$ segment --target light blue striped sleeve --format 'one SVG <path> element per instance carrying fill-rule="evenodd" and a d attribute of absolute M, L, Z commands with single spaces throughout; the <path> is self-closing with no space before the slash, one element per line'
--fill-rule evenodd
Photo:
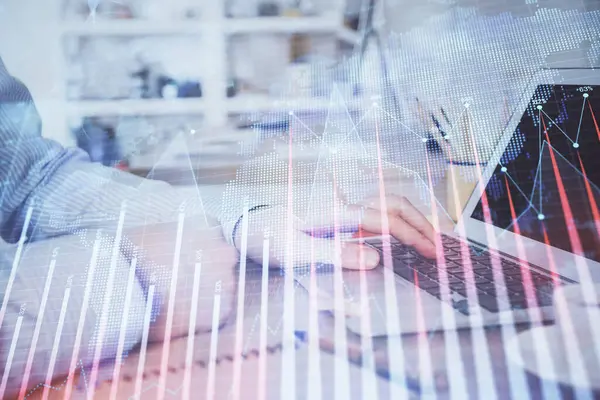
<path fill-rule="evenodd" d="M 114 169 L 90 162 L 88 154 L 79 149 L 67 149 L 53 141 L 41 137 L 41 121 L 29 92 L 23 84 L 9 74 L 0 59 L 0 234 L 5 241 L 12 242 L 19 240 L 23 226 L 28 225 L 27 235 L 30 240 L 72 233 L 81 228 L 114 228 L 122 206 L 126 202 L 126 224 L 131 226 L 176 220 L 183 204 L 186 214 L 205 213 L 201 197 L 186 198 L 167 183 L 145 179 Z M 228 227 L 225 234 L 228 239 L 231 234 L 229 224 L 223 224 Z M 209 224 L 216 221 L 208 217 Z"/>

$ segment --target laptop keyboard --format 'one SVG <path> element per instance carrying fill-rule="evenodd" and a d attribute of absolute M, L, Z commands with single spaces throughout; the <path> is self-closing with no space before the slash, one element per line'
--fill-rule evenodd
<path fill-rule="evenodd" d="M 452 300 L 452 306 L 464 315 L 469 315 L 469 304 L 467 300 L 469 287 L 474 287 L 479 306 L 491 312 L 499 312 L 507 309 L 520 310 L 535 307 L 552 306 L 552 297 L 554 288 L 562 283 L 562 278 L 546 276 L 520 264 L 468 245 L 472 274 L 470 278 L 463 263 L 462 246 L 466 245 L 458 239 L 443 235 L 442 241 L 444 249 L 448 292 L 453 299 L 452 293 L 458 293 L 460 300 Z M 394 273 L 416 285 L 422 290 L 442 300 L 443 285 L 440 274 L 441 266 L 438 266 L 436 261 L 425 258 L 412 248 L 397 242 L 390 242 Z M 370 243 L 382 253 L 383 253 L 383 243 Z M 506 297 L 502 298 L 502 287 L 505 287 Z M 494 273 L 494 264 L 499 266 L 497 273 Z M 494 256 L 498 262 L 491 262 Z"/>

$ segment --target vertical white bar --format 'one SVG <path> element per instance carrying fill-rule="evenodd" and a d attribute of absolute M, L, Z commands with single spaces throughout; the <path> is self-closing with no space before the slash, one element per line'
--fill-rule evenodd
<path fill-rule="evenodd" d="M 295 309 L 294 255 L 293 257 L 295 229 L 294 224 L 293 191 L 294 187 L 293 182 L 293 130 L 291 126 L 288 132 L 289 137 L 288 154 L 287 200 L 287 216 L 285 237 L 286 241 L 284 263 L 284 289 L 283 304 L 284 312 L 283 316 L 282 343 L 282 362 L 280 388 L 280 398 L 296 397 L 296 374 L 295 347 L 296 343 L 295 334 L 295 326 L 296 322 Z M 277 232 L 281 239 L 284 237 L 283 232 Z"/>
<path fill-rule="evenodd" d="M 259 357 L 258 385 L 257 400 L 266 400 L 266 385 L 267 375 L 266 370 L 267 356 L 261 353 L 267 349 L 268 308 L 269 278 L 269 261 L 270 247 L 269 238 L 265 236 L 263 243 L 263 258 L 261 282 L 261 291 L 260 324 L 259 339 L 261 355 Z"/>
<path fill-rule="evenodd" d="M 56 333 L 55 338 L 52 349 L 48 368 L 45 381 L 44 389 L 42 397 L 43 400 L 47 400 L 51 386 L 52 379 L 54 374 L 54 369 L 58 352 L 58 347 L 60 343 L 67 308 L 70 295 L 71 288 L 70 286 L 66 288 L 64 296 L 60 314 Z M 95 391 L 95 388 L 91 389 Z"/>
<path fill-rule="evenodd" d="M 319 318 L 319 292 L 317 284 L 317 276 L 315 255 L 314 248 L 314 238 L 311 237 L 311 259 L 309 302 L 309 313 L 308 350 L 308 373 L 309 378 L 308 385 L 308 398 L 316 400 L 321 400 L 323 396 L 322 384 L 321 361 Z"/>
<path fill-rule="evenodd" d="M 361 327 L 362 333 L 360 341 L 363 359 L 362 366 L 362 398 L 369 398 L 378 399 L 377 376 L 375 372 L 377 367 L 375 361 L 371 331 L 372 324 L 371 319 L 371 309 L 368 284 L 367 277 L 367 273 L 364 267 L 364 253 L 362 248 L 359 253 L 361 266 L 360 275 L 360 306 L 364 313 L 361 319 Z"/>
<path fill-rule="evenodd" d="M 138 363 L 136 378 L 135 389 L 133 398 L 142 399 L 142 390 L 141 386 L 142 384 L 148 343 L 150 322 L 151 320 L 153 303 L 155 290 L 155 285 L 151 284 L 149 287 L 146 304 L 143 326 L 143 332 L 140 347 L 140 353 Z"/>
<path fill-rule="evenodd" d="M 23 315 L 19 315 L 16 322 L 15 329 L 12 340 L 4 370 L 2 381 L 0 387 L 0 398 L 3 398 L 11 368 L 14 355 L 22 323 L 23 319 Z"/>
<path fill-rule="evenodd" d="M 233 400 L 239 400 L 240 396 L 240 385 L 242 361 L 241 355 L 243 346 L 243 336 L 244 316 L 246 272 L 248 232 L 248 205 L 246 198 L 246 203 L 244 207 L 242 219 L 241 252 L 240 250 L 240 263 L 238 285 L 236 320 L 236 331 L 235 335 L 233 375 L 231 391 Z"/>
<path fill-rule="evenodd" d="M 213 400 L 215 393 L 215 375 L 217 352 L 219 329 L 220 301 L 221 301 L 220 286 L 220 280 L 214 298 L 213 317 L 210 344 L 209 363 L 206 393 L 206 400 Z"/>
<path fill-rule="evenodd" d="M 104 343 L 106 327 L 109 317 L 110 309 L 110 305 L 112 301 L 113 288 L 118 258 L 120 254 L 120 245 L 121 241 L 126 209 L 126 202 L 122 202 L 115 238 L 112 249 L 110 266 L 107 280 L 107 284 L 103 301 L 97 339 L 89 381 L 88 400 L 93 399 L 98 375 L 99 365 L 102 354 L 102 348 Z"/>
<path fill-rule="evenodd" d="M 334 240 L 335 253 L 334 268 L 334 300 L 335 316 L 334 320 L 335 352 L 334 377 L 335 387 L 335 398 L 339 400 L 347 399 L 351 397 L 350 390 L 350 381 L 348 357 L 348 350 L 345 303 L 344 284 L 342 275 L 341 246 L 341 240 L 339 235 L 335 233 Z M 336 229 L 339 225 L 339 212 L 337 206 L 337 188 L 335 170 L 333 171 L 333 185 L 334 195 L 333 199 L 334 217 L 334 225 Z"/>
<path fill-rule="evenodd" d="M 72 387 L 75 371 L 77 367 L 79 351 L 83 333 L 84 324 L 86 319 L 91 293 L 91 289 L 93 285 L 101 240 L 100 233 L 98 230 L 96 239 L 94 243 L 90 264 L 87 277 L 79 320 L 74 345 L 74 349 L 71 358 L 69 370 L 63 398 L 65 400 L 69 400 L 71 397 Z"/>
<path fill-rule="evenodd" d="M 21 385 L 19 396 L 21 398 L 25 397 L 26 392 L 35 354 L 35 350 L 36 350 L 46 305 L 49 292 L 56 263 L 56 259 L 53 258 L 50 263 L 46 280 L 42 295 L 41 303 L 39 308 L 31 344 Z M 0 398 L 2 397 L 2 393 L 0 393 Z"/>
<path fill-rule="evenodd" d="M 387 202 L 385 196 L 385 186 L 382 163 L 382 159 L 378 119 L 376 117 L 375 122 L 375 127 L 377 151 L 378 171 L 380 206 L 382 213 L 383 255 L 383 267 L 384 291 L 386 315 L 386 326 L 388 333 L 397 334 L 401 330 L 396 292 L 396 279 L 393 269 L 393 262 L 391 256 L 391 252 L 389 222 L 387 215 Z M 391 340 L 388 344 L 388 358 L 389 368 L 391 372 L 397 375 L 402 385 L 391 385 L 390 394 L 391 398 L 398 399 L 406 397 L 403 387 L 406 377 L 405 372 L 406 364 L 403 348 L 400 340 Z M 376 109 L 381 113 L 381 108 L 377 105 Z M 381 117 L 380 113 L 377 117 Z"/>
<path fill-rule="evenodd" d="M 185 216 L 183 210 L 180 210 L 178 221 L 175 249 L 171 278 L 167 311 L 165 332 L 161 360 L 161 364 L 157 396 L 157 400 L 163 400 L 165 395 L 166 384 L 168 363 L 170 351 L 170 344 L 174 311 L 179 269 L 182 241 L 184 220 Z"/>
<path fill-rule="evenodd" d="M 20 260 L 25 242 L 27 238 L 27 232 L 30 222 L 33 210 L 33 208 L 29 207 L 26 214 L 24 225 L 22 230 L 13 262 L 7 285 L 1 307 L 0 308 L 0 328 L 2 327 L 3 321 L 5 316 L 6 310 L 16 275 L 16 273 Z"/>
<path fill-rule="evenodd" d="M 198 308 L 199 287 L 201 275 L 201 264 L 199 261 L 195 266 L 192 294 L 192 299 L 189 323 L 188 329 L 187 348 L 185 363 L 184 379 L 183 384 L 183 393 L 182 398 L 185 400 L 189 400 L 190 396 L 191 374 L 193 363 L 194 346 L 196 327 Z"/>
<path fill-rule="evenodd" d="M 117 395 L 118 385 L 124 349 L 126 332 L 127 332 L 128 320 L 131 304 L 131 299 L 136 276 L 135 272 L 136 272 L 137 259 L 135 256 L 131 262 L 127 285 L 124 309 L 120 328 L 120 332 L 117 347 L 117 352 L 115 360 L 115 364 L 113 372 L 113 376 L 111 384 L 110 399 L 115 400 Z"/>

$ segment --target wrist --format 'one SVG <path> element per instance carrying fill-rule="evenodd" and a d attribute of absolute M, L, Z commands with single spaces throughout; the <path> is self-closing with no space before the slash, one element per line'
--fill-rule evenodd
<path fill-rule="evenodd" d="M 264 210 L 272 207 L 269 205 L 259 205 L 253 207 L 248 210 L 247 214 L 242 214 L 238 219 L 234 225 L 231 236 L 232 243 L 235 248 L 239 250 L 238 244 L 240 241 L 241 231 L 241 227 L 244 219 L 244 215 L 250 216 L 250 214 L 255 213 L 260 210 Z"/>

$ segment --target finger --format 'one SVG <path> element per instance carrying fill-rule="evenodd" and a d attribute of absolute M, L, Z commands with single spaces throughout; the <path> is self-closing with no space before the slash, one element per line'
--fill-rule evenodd
<path fill-rule="evenodd" d="M 398 215 L 410 225 L 420 232 L 424 237 L 434 244 L 435 242 L 436 233 L 434 227 L 420 211 L 405 197 L 394 195 L 387 195 L 385 199 L 388 214 Z M 379 197 L 376 198 L 369 198 L 362 202 L 361 203 L 372 209 L 381 210 L 381 202 Z"/>
<path fill-rule="evenodd" d="M 415 228 L 398 215 L 387 214 L 389 229 L 389 233 L 401 242 L 413 247 L 423 255 L 429 258 L 435 258 L 436 254 L 436 248 L 432 241 L 431 241 Z M 384 222 L 383 218 L 385 217 L 380 210 L 372 209 L 366 209 L 362 225 L 365 230 L 376 233 L 384 233 Z"/>

